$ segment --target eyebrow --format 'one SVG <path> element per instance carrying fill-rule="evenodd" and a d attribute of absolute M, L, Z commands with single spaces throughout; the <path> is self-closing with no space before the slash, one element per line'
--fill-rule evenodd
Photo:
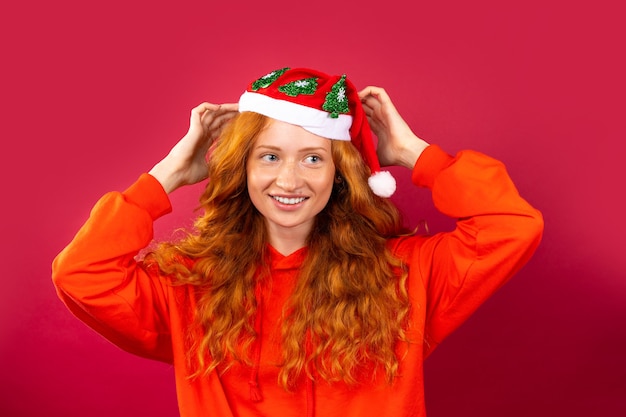
<path fill-rule="evenodd" d="M 319 152 L 320 151 L 327 152 L 326 148 L 322 147 L 308 147 L 304 148 L 298 149 L 299 152 L 311 152 L 315 151 Z M 261 145 L 256 145 L 254 149 L 262 149 L 260 148 L 276 151 L 278 151 L 283 150 L 279 147 L 271 145 L 270 145 L 259 144 Z"/>

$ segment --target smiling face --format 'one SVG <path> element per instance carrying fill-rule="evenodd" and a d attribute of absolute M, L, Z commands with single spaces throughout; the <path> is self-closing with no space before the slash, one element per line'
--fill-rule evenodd
<path fill-rule="evenodd" d="M 266 127 L 258 136 L 249 156 L 246 168 L 248 191 L 252 202 L 265 219 L 271 244 L 279 251 L 286 245 L 290 247 L 287 252 L 302 246 L 312 227 L 315 217 L 326 205 L 333 189 L 335 170 L 331 150 L 331 141 L 311 133 L 298 126 L 271 119 Z"/>

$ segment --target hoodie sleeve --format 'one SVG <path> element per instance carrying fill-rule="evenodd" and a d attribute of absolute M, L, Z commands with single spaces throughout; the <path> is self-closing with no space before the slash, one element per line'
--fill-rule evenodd
<path fill-rule="evenodd" d="M 435 206 L 440 212 L 457 220 L 455 229 L 451 232 L 441 233 L 428 237 L 416 237 L 401 239 L 396 243 L 396 252 L 406 259 L 409 267 L 409 289 L 412 300 L 424 308 L 424 351 L 425 357 L 447 336 L 459 326 L 488 298 L 520 269 L 530 258 L 539 244 L 543 231 L 542 215 L 521 197 L 501 162 L 480 153 L 472 151 L 463 151 L 452 157 L 435 145 L 431 145 L 423 152 L 412 172 L 412 181 L 418 186 L 430 188 Z"/>
<path fill-rule="evenodd" d="M 103 196 L 91 211 L 90 216 L 71 242 L 54 260 L 52 266 L 52 279 L 59 297 L 77 317 L 106 338 L 123 349 L 143 357 L 169 362 L 172 358 L 169 324 L 167 283 L 157 275 L 152 275 L 135 259 L 139 252 L 149 244 L 153 237 L 153 220 L 171 211 L 169 199 L 158 181 L 148 174 L 143 174 L 136 183 L 122 193 L 114 191 Z"/>

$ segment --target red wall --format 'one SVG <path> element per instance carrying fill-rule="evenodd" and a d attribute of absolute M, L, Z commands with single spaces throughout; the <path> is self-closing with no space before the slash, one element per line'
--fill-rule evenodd
<path fill-rule="evenodd" d="M 626 270 L 623 239 L 624 147 L 624 33 L 618 8 L 601 1 L 533 0 L 515 3 L 495 0 L 453 1 L 391 0 L 383 2 L 298 2 L 120 1 L 99 2 L 34 0 L 0 9 L 2 137 L 2 290 L 0 294 L 0 416 L 172 416 L 177 414 L 171 368 L 123 353 L 75 320 L 56 298 L 50 280 L 50 263 L 83 222 L 96 199 L 108 190 L 123 189 L 167 152 L 170 146 L 185 132 L 189 109 L 201 101 L 235 101 L 248 82 L 280 66 L 310 66 L 333 73 L 346 72 L 358 86 L 373 84 L 385 87 L 417 134 L 453 153 L 466 147 L 479 150 L 505 161 L 522 194 L 545 213 L 545 240 L 530 263 L 427 361 L 427 404 L 431 416 L 626 416 Z M 418 202 L 409 219 L 413 225 L 425 217 L 435 232 L 451 225 L 432 211 L 427 194 L 407 187 L 408 174 L 401 171 L 403 195 L 395 199 L 406 210 L 410 201 Z M 198 188 L 174 194 L 175 213 L 158 224 L 159 235 L 166 235 L 173 225 L 190 221 Z"/>

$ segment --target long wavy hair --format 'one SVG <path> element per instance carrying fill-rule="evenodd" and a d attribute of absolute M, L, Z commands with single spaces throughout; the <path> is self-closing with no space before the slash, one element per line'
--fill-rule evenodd
<path fill-rule="evenodd" d="M 332 156 L 340 181 L 335 184 L 328 204 L 317 216 L 307 242 L 307 254 L 300 269 L 295 289 L 283 311 L 282 333 L 282 358 L 278 382 L 287 390 L 292 389 L 301 377 L 317 375 L 328 382 L 341 381 L 351 385 L 359 383 L 368 372 L 372 377 L 379 370 L 383 370 L 389 383 L 397 376 L 399 360 L 394 352 L 397 342 L 406 339 L 404 330 L 409 309 L 405 269 L 386 247 L 386 239 L 405 233 L 399 212 L 392 203 L 373 194 L 367 183 L 369 172 L 357 150 L 348 141 L 332 141 Z M 145 260 L 149 263 L 156 263 L 163 273 L 172 276 L 174 285 L 194 285 L 197 296 L 195 328 L 190 330 L 189 358 L 193 377 L 207 374 L 217 369 L 225 370 L 237 361 L 252 365 L 251 349 L 257 337 L 254 325 L 257 308 L 255 293 L 257 281 L 268 275 L 261 262 L 267 254 L 268 237 L 263 216 L 257 211 L 248 196 L 246 170 L 247 159 L 258 135 L 270 120 L 256 113 L 244 112 L 233 119 L 223 133 L 209 160 L 209 182 L 200 200 L 204 213 L 195 221 L 195 228 L 177 242 L 160 244 Z"/>

